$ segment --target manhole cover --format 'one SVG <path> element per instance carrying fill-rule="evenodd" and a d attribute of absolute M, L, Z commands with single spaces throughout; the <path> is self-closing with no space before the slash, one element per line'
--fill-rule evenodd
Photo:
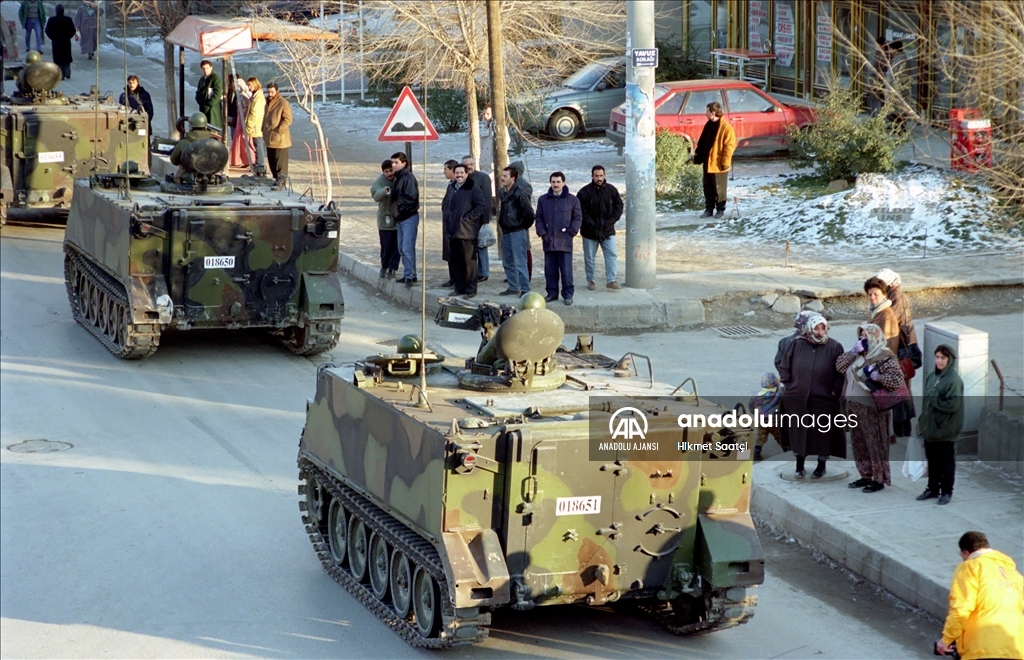
<path fill-rule="evenodd" d="M 57 441 L 51 441 L 44 439 L 32 439 L 12 444 L 7 447 L 10 451 L 21 453 L 42 453 L 55 452 L 69 449 L 74 446 L 69 443 Z"/>
<path fill-rule="evenodd" d="M 750 326 L 727 326 L 715 328 L 724 336 L 729 337 L 739 337 L 754 336 L 763 334 L 760 329 Z"/>

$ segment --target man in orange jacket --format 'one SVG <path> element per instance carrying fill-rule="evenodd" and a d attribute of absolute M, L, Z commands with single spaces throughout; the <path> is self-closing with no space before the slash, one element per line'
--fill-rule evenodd
<path fill-rule="evenodd" d="M 735 130 L 723 117 L 724 112 L 720 103 L 712 102 L 707 105 L 706 113 L 708 120 L 703 129 L 695 148 L 693 162 L 703 165 L 703 187 L 705 198 L 705 211 L 701 217 L 723 217 L 727 201 L 727 176 L 731 166 L 732 155 L 737 145 Z"/>
<path fill-rule="evenodd" d="M 954 640 L 962 660 L 996 659 L 1024 659 L 1024 577 L 1018 572 L 1012 559 L 1002 553 L 990 548 L 986 536 L 981 532 L 969 531 L 960 538 L 959 547 L 963 562 L 955 570 L 949 597 L 950 606 L 940 641 L 936 643 L 936 651 L 949 655 Z"/>

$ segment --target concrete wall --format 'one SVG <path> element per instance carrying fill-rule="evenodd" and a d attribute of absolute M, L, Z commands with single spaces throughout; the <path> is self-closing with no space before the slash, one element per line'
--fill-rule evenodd
<path fill-rule="evenodd" d="M 978 440 L 978 456 L 980 460 L 1018 475 L 1024 475 L 1024 416 L 1018 412 L 1000 411 L 994 408 L 988 407 L 981 410 Z"/>

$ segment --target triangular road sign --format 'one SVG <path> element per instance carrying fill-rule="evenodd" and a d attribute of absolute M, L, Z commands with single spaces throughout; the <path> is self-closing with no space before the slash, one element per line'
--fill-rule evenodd
<path fill-rule="evenodd" d="M 424 141 L 435 141 L 439 139 L 439 135 L 432 125 L 410 88 L 405 86 L 395 104 L 377 140 L 387 142 Z"/>

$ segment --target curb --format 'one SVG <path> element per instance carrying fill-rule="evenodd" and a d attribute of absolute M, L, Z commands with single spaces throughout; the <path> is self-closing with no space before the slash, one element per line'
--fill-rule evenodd
<path fill-rule="evenodd" d="M 816 549 L 853 572 L 943 621 L 948 611 L 948 582 L 941 583 L 898 557 L 905 552 L 873 530 L 809 498 L 794 502 L 764 487 L 758 488 L 756 479 L 752 492 L 751 511 L 756 517 L 783 530 L 802 543 Z"/>

